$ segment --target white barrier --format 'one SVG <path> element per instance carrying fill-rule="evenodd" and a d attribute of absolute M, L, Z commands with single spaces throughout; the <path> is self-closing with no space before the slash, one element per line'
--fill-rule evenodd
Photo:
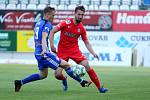
<path fill-rule="evenodd" d="M 143 58 L 144 58 L 143 66 L 148 67 L 150 67 L 150 47 L 146 47 L 145 49 L 144 47 L 144 54 Z"/>
<path fill-rule="evenodd" d="M 34 56 L 34 53 L 22 53 L 18 52 L 20 53 L 12 52 L 0 52 L 0 55 L 3 57 L 0 57 L 0 63 L 2 64 L 6 64 L 4 63 L 9 64 L 36 64 L 37 61 L 36 60 Z"/>
<path fill-rule="evenodd" d="M 82 51 L 86 56 L 89 61 L 90 65 L 95 66 L 131 66 L 131 56 L 132 54 L 131 49 L 114 48 L 107 48 L 109 47 L 104 48 L 98 47 L 94 47 L 94 48 L 100 59 L 99 60 L 99 61 L 93 57 L 90 53 L 85 50 L 80 49 L 82 50 Z M 4 52 L 6 53 L 0 53 L 1 56 L 3 56 L 3 58 L 0 58 L 0 63 L 15 64 L 36 64 L 37 61 L 36 60 L 34 57 L 33 53 L 12 53 L 8 52 L 10 53 Z M 74 61 L 70 61 L 70 64 L 74 65 L 76 64 L 72 62 Z"/>

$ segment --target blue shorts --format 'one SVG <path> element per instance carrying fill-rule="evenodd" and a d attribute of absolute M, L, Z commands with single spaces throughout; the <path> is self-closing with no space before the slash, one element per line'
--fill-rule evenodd
<path fill-rule="evenodd" d="M 46 53 L 45 56 L 37 55 L 35 55 L 36 60 L 37 59 L 39 70 L 43 70 L 45 68 L 49 68 L 47 67 L 54 69 L 52 70 L 56 70 L 60 64 L 61 63 L 61 59 L 60 59 L 55 55 L 52 53 Z"/>

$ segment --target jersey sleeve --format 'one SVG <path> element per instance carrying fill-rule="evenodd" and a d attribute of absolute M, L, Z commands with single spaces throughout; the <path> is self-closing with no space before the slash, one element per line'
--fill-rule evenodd
<path fill-rule="evenodd" d="M 55 26 L 60 30 L 68 24 L 72 23 L 71 22 L 68 18 L 67 20 L 65 20 L 61 22 L 57 25 Z"/>
<path fill-rule="evenodd" d="M 52 28 L 52 25 L 50 25 L 46 24 L 44 27 L 43 32 L 49 33 Z"/>
<path fill-rule="evenodd" d="M 83 41 L 85 41 L 89 38 L 87 38 L 86 30 L 87 29 L 83 28 L 83 31 L 81 35 Z"/>

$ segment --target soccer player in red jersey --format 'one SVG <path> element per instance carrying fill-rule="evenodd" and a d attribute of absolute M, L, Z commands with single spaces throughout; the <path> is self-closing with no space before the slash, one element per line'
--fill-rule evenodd
<path fill-rule="evenodd" d="M 74 18 L 69 18 L 64 21 L 61 22 L 52 29 L 50 35 L 50 44 L 52 52 L 53 52 L 57 53 L 58 57 L 59 57 L 67 61 L 70 59 L 71 59 L 77 63 L 83 65 L 85 67 L 88 74 L 93 83 L 95 84 L 97 88 L 100 93 L 104 93 L 109 90 L 108 89 L 103 87 L 101 87 L 98 76 L 97 75 L 95 71 L 91 68 L 87 59 L 86 58 L 79 49 L 78 42 L 78 38 L 81 36 L 84 43 L 86 47 L 89 51 L 95 58 L 99 59 L 98 55 L 96 54 L 92 48 L 92 47 L 88 39 L 86 34 L 86 30 L 83 25 L 82 22 L 83 17 L 85 12 L 85 10 L 84 6 L 77 6 L 75 9 L 75 11 Z M 54 34 L 59 31 L 61 31 L 59 44 L 58 45 L 58 51 L 56 51 L 56 49 L 54 45 Z M 63 70 L 64 69 L 60 68 L 55 71 L 55 77 L 60 80 L 66 80 L 66 76 L 65 78 L 63 74 L 60 75 L 59 73 L 61 72 L 61 74 Z"/>

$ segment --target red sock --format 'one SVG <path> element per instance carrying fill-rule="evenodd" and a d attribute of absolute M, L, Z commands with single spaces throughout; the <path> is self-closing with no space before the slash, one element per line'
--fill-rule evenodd
<path fill-rule="evenodd" d="M 89 75 L 91 79 L 96 86 L 99 91 L 100 88 L 100 83 L 98 77 L 93 69 L 90 69 L 88 72 Z"/>
<path fill-rule="evenodd" d="M 62 73 L 60 76 L 56 77 L 56 79 L 61 80 L 67 79 L 66 78 Z"/>

